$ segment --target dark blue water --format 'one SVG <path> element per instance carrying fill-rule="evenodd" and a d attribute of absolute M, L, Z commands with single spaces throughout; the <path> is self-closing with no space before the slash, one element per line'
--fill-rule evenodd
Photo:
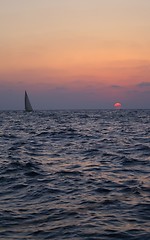
<path fill-rule="evenodd" d="M 52 239 L 59 240 L 63 239 L 106 240 L 115 239 L 150 240 L 150 110 L 94 110 L 92 111 L 38 111 L 33 113 L 17 112 L 0 112 L 0 239 Z"/>

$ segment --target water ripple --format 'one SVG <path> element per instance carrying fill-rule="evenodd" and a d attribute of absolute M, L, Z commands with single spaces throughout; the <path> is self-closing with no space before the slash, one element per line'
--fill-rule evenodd
<path fill-rule="evenodd" d="M 150 234 L 150 145 L 149 140 L 150 127 L 149 129 L 150 110 L 111 110 L 86 110 L 84 111 L 39 111 L 32 113 L 25 113 L 21 111 L 11 112 L 0 112 L 1 117 L 0 124 L 0 190 L 0 238 L 5 240 L 10 239 L 14 240 L 21 239 L 73 239 L 78 240 L 83 239 L 87 240 L 92 239 L 107 239 L 150 240 Z"/>

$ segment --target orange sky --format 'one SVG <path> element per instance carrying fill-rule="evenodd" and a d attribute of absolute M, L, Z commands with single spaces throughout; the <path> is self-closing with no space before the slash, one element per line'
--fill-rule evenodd
<path fill-rule="evenodd" d="M 0 48 L 0 84 L 7 89 L 7 83 L 13 84 L 13 90 L 18 81 L 23 84 L 21 89 L 26 88 L 32 91 L 39 92 L 40 88 L 43 94 L 49 87 L 50 91 L 54 88 L 68 88 L 77 91 L 81 91 L 86 92 L 85 86 L 89 86 L 95 89 L 99 89 L 99 93 L 112 85 L 113 89 L 109 90 L 110 101 L 117 99 L 124 94 L 124 102 L 126 91 L 120 88 L 142 92 L 149 90 L 150 80 L 150 1 L 148 0 L 91 0 L 60 0 L 51 1 L 47 0 L 37 0 L 25 1 L 15 0 L 11 1 L 7 0 L 1 0 L 0 14 L 1 18 L 0 27 L 1 31 Z M 134 99 L 132 100 L 137 101 L 138 96 Z"/>

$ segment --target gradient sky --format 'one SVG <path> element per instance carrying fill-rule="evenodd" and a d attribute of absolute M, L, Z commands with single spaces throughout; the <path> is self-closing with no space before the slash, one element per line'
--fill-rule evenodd
<path fill-rule="evenodd" d="M 150 0 L 29 0 L 0 0 L 0 109 L 24 109 L 24 90 L 27 90 L 34 109 L 101 108 L 113 108 L 114 102 L 121 102 L 124 108 L 150 108 Z"/>

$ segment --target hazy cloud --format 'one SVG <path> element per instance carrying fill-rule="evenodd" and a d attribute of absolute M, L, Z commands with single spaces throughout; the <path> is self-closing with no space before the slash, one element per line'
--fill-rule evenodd
<path fill-rule="evenodd" d="M 139 87 L 150 87 L 150 82 L 142 82 L 136 85 Z"/>
<path fill-rule="evenodd" d="M 118 89 L 122 88 L 122 86 L 118 85 L 111 85 L 111 88 Z"/>

